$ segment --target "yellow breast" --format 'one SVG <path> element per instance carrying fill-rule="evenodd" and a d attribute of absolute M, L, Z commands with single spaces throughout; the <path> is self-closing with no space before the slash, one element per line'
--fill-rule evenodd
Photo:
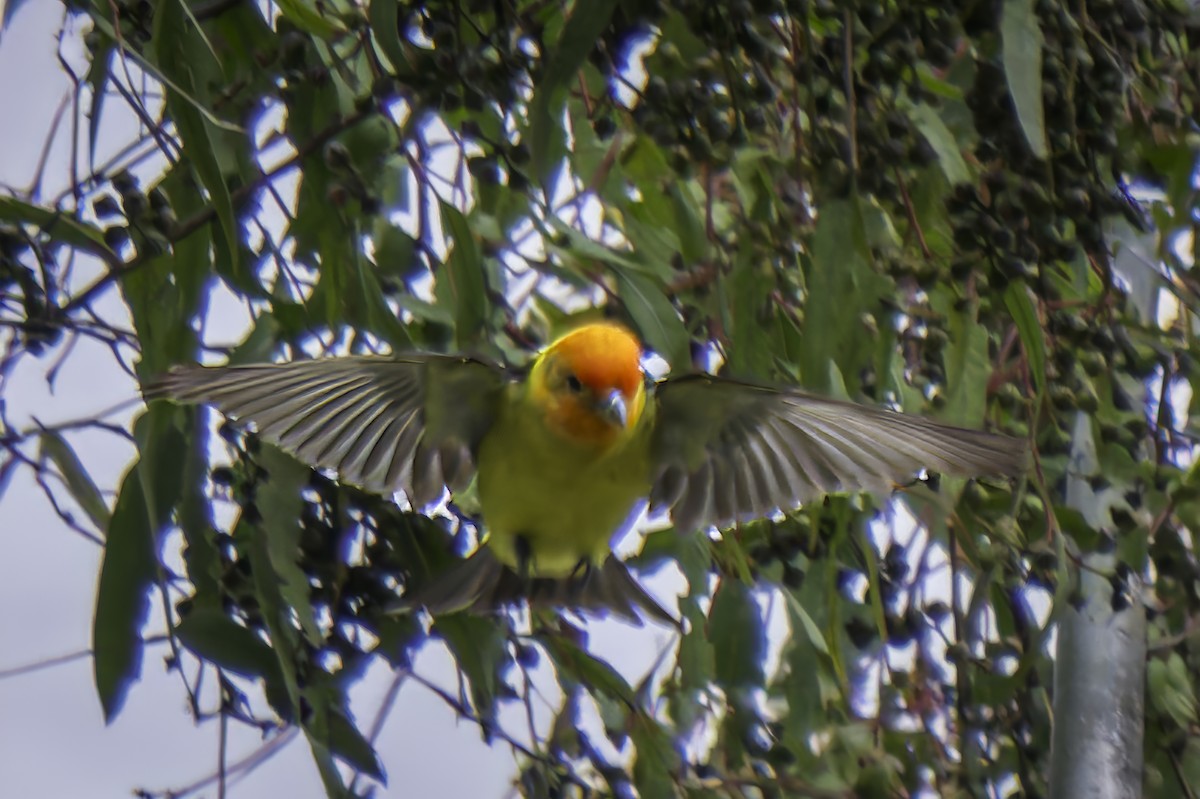
<path fill-rule="evenodd" d="M 553 428 L 520 386 L 514 386 L 495 425 L 482 442 L 478 463 L 478 487 L 483 520 L 489 536 L 488 543 L 502 562 L 517 569 L 522 538 L 531 556 L 530 573 L 536 576 L 560 577 L 571 573 L 584 558 L 599 563 L 610 552 L 610 538 L 628 522 L 636 505 L 649 491 L 649 434 L 645 418 L 616 442 L 569 439 Z"/>

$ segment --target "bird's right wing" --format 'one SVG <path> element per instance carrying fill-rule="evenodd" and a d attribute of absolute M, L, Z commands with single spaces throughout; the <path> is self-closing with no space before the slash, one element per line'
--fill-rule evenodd
<path fill-rule="evenodd" d="M 336 471 L 340 480 L 379 493 L 406 492 L 416 508 L 440 497 L 443 487 L 464 488 L 474 475 L 477 447 L 495 419 L 509 377 L 500 366 L 471 358 L 428 354 L 409 354 L 401 356 L 350 356 L 283 363 L 216 367 L 180 366 L 143 389 L 145 399 L 168 398 L 180 402 L 210 404 L 233 419 L 252 423 L 262 438 L 281 447 L 306 464 Z"/>
<path fill-rule="evenodd" d="M 1021 439 L 948 425 L 921 417 L 813 395 L 796 389 L 773 388 L 703 375 L 666 380 L 658 385 L 652 456 L 655 470 L 650 498 L 651 510 L 669 507 L 674 524 L 684 532 L 710 525 L 722 526 L 765 516 L 775 510 L 789 510 L 828 491 L 865 489 L 882 493 L 926 468 L 957 476 L 1018 475 L 1026 468 L 1026 443 Z"/>

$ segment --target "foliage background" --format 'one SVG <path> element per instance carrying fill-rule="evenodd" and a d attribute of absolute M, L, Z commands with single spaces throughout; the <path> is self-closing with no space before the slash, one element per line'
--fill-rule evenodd
<path fill-rule="evenodd" d="M 99 417 L 51 427 L 5 418 L 0 487 L 20 471 L 32 475 L 69 528 L 104 545 L 93 627 L 94 677 L 105 716 L 116 717 L 140 675 L 151 608 L 169 621 L 165 641 L 196 723 L 214 728 L 222 753 L 230 725 L 246 725 L 273 740 L 301 731 L 329 795 L 366 790 L 384 776 L 371 725 L 347 711 L 346 692 L 380 659 L 409 681 L 413 655 L 435 638 L 451 652 L 463 680 L 440 697 L 494 744 L 517 751 L 521 792 L 657 796 L 1045 795 L 1050 765 L 1054 621 L 1085 599 L 1077 568 L 1095 553 L 1110 555 L 1115 611 L 1148 609 L 1145 793 L 1193 797 L 1200 757 L 1196 700 L 1196 485 L 1190 467 L 1197 206 L 1197 9 L 1184 3 L 1126 1 L 927 4 L 795 2 L 281 2 L 71 3 L 64 26 L 87 50 L 57 124 L 70 131 L 70 189 L 53 196 L 35 180 L 0 197 L 0 308 L 6 376 L 36 358 L 50 382 L 81 341 L 101 344 L 114 367 L 145 379 L 187 359 L 243 361 L 393 349 L 472 349 L 520 363 L 554 332 L 594 305 L 631 322 L 674 372 L 711 367 L 1029 436 L 1037 466 L 1022 484 L 936 482 L 914 486 L 897 504 L 846 496 L 712 538 L 652 528 L 634 564 L 678 588 L 691 631 L 660 645 L 652 669 L 634 676 L 616 671 L 589 646 L 593 624 L 550 616 L 422 621 L 384 617 L 380 607 L 401 586 L 423 581 L 471 545 L 475 525 L 453 505 L 431 521 L 318 476 L 200 412 L 156 405 L 132 426 L 138 460 L 121 479 L 91 474 L 74 451 L 84 434 L 128 435 Z M 140 126 L 114 157 L 96 157 L 107 114 L 132 112 Z M 244 309 L 245 330 L 217 318 L 232 303 Z M 224 794 L 232 765 L 220 756 L 216 791 Z M 539 688 L 558 700 L 534 713 Z"/>

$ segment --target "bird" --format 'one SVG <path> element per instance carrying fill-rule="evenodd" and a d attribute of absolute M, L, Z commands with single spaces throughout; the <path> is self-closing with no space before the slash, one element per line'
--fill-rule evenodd
<path fill-rule="evenodd" d="M 341 356 L 280 363 L 176 367 L 143 388 L 145 399 L 209 404 L 231 419 L 254 425 L 259 436 L 312 467 L 333 471 L 340 481 L 380 494 L 405 493 L 416 510 L 475 486 L 485 536 L 477 550 L 397 607 L 422 607 L 434 615 L 459 611 L 490 613 L 522 600 L 532 605 L 605 610 L 639 624 L 642 614 L 676 626 L 680 622 L 645 591 L 611 550 L 612 536 L 648 503 L 650 513 L 665 511 L 681 533 L 747 522 L 794 509 L 829 492 L 866 490 L 886 494 L 925 469 L 963 477 L 1022 474 L 1028 450 L 1023 439 L 945 424 L 923 417 L 813 394 L 801 389 L 695 373 L 651 381 L 643 370 L 644 347 L 632 329 L 607 319 L 581 325 L 556 338 L 523 370 L 469 355 L 422 353 Z"/>

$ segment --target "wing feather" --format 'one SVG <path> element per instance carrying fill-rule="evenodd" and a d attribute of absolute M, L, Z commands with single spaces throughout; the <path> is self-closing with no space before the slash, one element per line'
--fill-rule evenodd
<path fill-rule="evenodd" d="M 509 377 L 499 366 L 471 358 L 414 353 L 400 357 L 356 356 L 275 364 L 177 368 L 144 389 L 145 399 L 167 398 L 182 402 L 211 404 L 231 418 L 253 424 L 262 438 L 283 448 L 310 466 L 335 470 L 343 481 L 379 492 L 405 491 L 417 506 L 440 495 L 447 481 L 460 488 L 474 475 L 477 446 L 492 424 Z"/>
<path fill-rule="evenodd" d="M 1017 475 L 1026 468 L 1026 442 L 1011 437 L 957 427 L 920 417 L 816 396 L 797 390 L 773 388 L 707 376 L 692 376 L 664 381 L 657 388 L 652 454 L 655 474 L 650 494 L 653 507 L 669 507 L 676 526 L 683 530 L 762 517 L 776 509 L 790 509 L 827 491 L 888 491 L 925 468 L 958 476 Z"/>

